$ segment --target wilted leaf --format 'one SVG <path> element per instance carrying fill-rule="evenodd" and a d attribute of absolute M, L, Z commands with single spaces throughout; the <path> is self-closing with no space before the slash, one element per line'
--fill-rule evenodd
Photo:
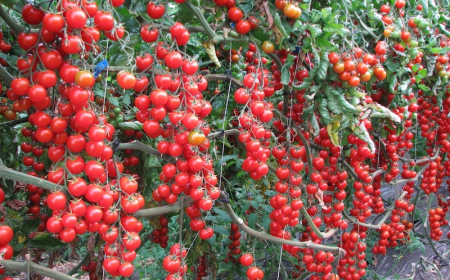
<path fill-rule="evenodd" d="M 360 122 L 362 123 L 354 129 L 354 134 L 359 138 L 368 144 L 368 145 L 372 152 L 375 152 L 376 148 L 374 143 L 370 137 L 370 135 L 367 130 L 364 122 Z"/>
<path fill-rule="evenodd" d="M 400 117 L 392 112 L 392 111 L 380 104 L 376 103 L 372 103 L 367 106 L 373 109 L 372 113 L 370 115 L 371 117 L 378 118 L 387 118 L 397 123 L 400 123 L 401 121 Z"/>

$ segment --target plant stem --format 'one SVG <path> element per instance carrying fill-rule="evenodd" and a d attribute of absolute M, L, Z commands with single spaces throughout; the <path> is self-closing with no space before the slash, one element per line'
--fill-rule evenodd
<path fill-rule="evenodd" d="M 59 272 L 43 266 L 32 262 L 29 262 L 29 267 L 31 272 L 39 275 L 48 277 L 52 279 L 65 280 L 77 280 L 77 278 L 72 277 L 64 273 Z M 7 260 L 2 260 L 0 263 L 6 270 L 11 271 L 27 272 L 27 262 L 19 262 Z"/>
<path fill-rule="evenodd" d="M 88 260 L 89 256 L 89 252 L 86 253 L 86 254 L 80 262 L 72 269 L 66 274 L 69 275 L 70 275 L 70 276 L 76 273 L 87 260 Z"/>
<path fill-rule="evenodd" d="M 14 126 L 14 125 L 28 122 L 28 117 L 29 116 L 25 117 L 15 120 L 1 123 L 0 126 L 0 127 L 3 126 Z"/>
<path fill-rule="evenodd" d="M 183 201 L 185 198 L 186 197 L 181 197 L 180 202 L 180 211 L 179 220 L 180 218 L 179 227 L 179 242 L 181 251 L 183 250 L 182 241 L 182 234 L 184 218 L 183 213 L 184 215 L 183 205 Z M 181 262 L 183 268 L 185 264 L 184 256 L 183 258 L 183 254 L 181 254 Z M 186 280 L 186 273 L 183 274 L 183 279 Z"/>
<path fill-rule="evenodd" d="M 209 24 L 203 15 L 201 11 L 188 0 L 186 0 L 184 3 L 187 8 L 194 14 L 204 29 L 204 30 L 210 38 L 210 39 L 214 39 L 217 36 L 215 32 L 214 32 Z"/>
<path fill-rule="evenodd" d="M 287 240 L 275 237 L 264 232 L 260 232 L 253 229 L 245 225 L 244 221 L 236 215 L 232 208 L 230 204 L 226 203 L 222 203 L 226 211 L 232 220 L 232 222 L 236 224 L 241 230 L 245 232 L 249 235 L 259 239 L 277 243 L 281 244 L 285 244 L 295 246 L 301 248 L 309 248 L 326 251 L 333 252 L 337 252 L 344 256 L 346 251 L 341 248 L 323 245 L 319 244 L 309 241 L 305 242 L 301 242 L 292 240 Z"/>
<path fill-rule="evenodd" d="M 22 32 L 22 28 L 19 26 L 15 20 L 11 18 L 9 14 L 4 10 L 3 5 L 0 4 L 0 16 L 4 21 L 16 35 L 16 36 L 20 34 Z"/>
<path fill-rule="evenodd" d="M 359 221 L 349 215 L 344 211 L 342 212 L 344 217 L 351 222 L 368 228 L 376 229 L 380 229 L 381 227 L 395 208 L 395 204 L 393 204 L 390 209 L 388 209 L 385 213 L 384 217 L 376 224 L 371 224 L 359 222 Z M 408 193 L 405 190 L 397 199 L 400 200 Z"/>
<path fill-rule="evenodd" d="M 296 125 L 292 123 L 292 127 L 300 138 L 305 148 L 308 166 L 308 174 L 310 178 L 313 172 L 312 156 L 311 153 L 309 144 L 307 140 L 302 133 L 301 129 Z M 288 120 L 282 113 L 277 110 L 273 110 L 273 114 L 279 118 L 282 122 L 287 124 Z"/>
<path fill-rule="evenodd" d="M 134 213 L 135 218 L 144 217 L 150 217 L 162 215 L 169 213 L 178 212 L 182 209 L 182 205 L 181 200 L 173 204 L 157 207 L 155 207 L 147 209 L 142 209 Z M 190 203 L 193 201 L 190 197 L 186 197 L 185 201 L 183 202 L 186 204 Z"/>
<path fill-rule="evenodd" d="M 283 88 L 285 93 L 283 97 L 283 105 L 282 112 L 285 117 L 287 115 L 289 99 L 289 95 L 287 95 L 288 92 L 289 94 L 291 90 L 288 85 L 283 85 Z M 276 64 L 279 71 L 281 72 L 283 65 L 281 61 L 275 53 L 270 53 L 269 56 Z"/>
<path fill-rule="evenodd" d="M 337 229 L 330 229 L 328 232 L 324 233 L 319 230 L 313 221 L 308 212 L 307 212 L 305 207 L 302 207 L 301 210 L 302 213 L 306 219 L 308 224 L 311 228 L 314 233 L 321 239 L 325 239 L 330 237 L 334 235 L 336 233 Z"/>
<path fill-rule="evenodd" d="M 24 173 L 13 170 L 5 166 L 1 160 L 0 161 L 0 178 L 8 179 L 11 180 L 28 184 L 34 185 L 40 188 L 52 191 L 59 190 L 65 192 L 65 191 L 62 186 L 51 182 L 41 178 L 32 176 Z"/>
<path fill-rule="evenodd" d="M 11 83 L 14 78 L 4 67 L 0 65 L 0 79 L 4 82 L 7 87 L 9 87 Z M 1 8 L 1 4 L 0 6 Z"/>
<path fill-rule="evenodd" d="M 439 253 L 434 245 L 433 241 L 430 236 L 428 230 L 428 222 L 425 222 L 424 225 L 424 232 L 426 237 L 429 242 L 430 246 L 436 255 L 444 261 L 446 262 L 450 261 L 448 259 L 442 256 L 443 255 Z M 431 208 L 432 201 L 434 197 L 434 194 L 430 194 L 428 197 L 427 211 L 426 214 L 428 216 L 428 214 Z M 426 218 L 428 219 L 428 217 Z"/>

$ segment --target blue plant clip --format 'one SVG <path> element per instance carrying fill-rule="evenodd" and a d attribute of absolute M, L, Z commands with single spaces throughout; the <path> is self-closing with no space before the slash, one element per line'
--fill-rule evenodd
<path fill-rule="evenodd" d="M 106 59 L 97 64 L 97 66 L 95 67 L 93 76 L 96 78 L 97 78 L 101 71 L 107 67 L 109 65 Z"/>
<path fill-rule="evenodd" d="M 298 54 L 300 50 L 300 46 L 296 46 L 295 50 L 291 53 L 297 55 Z"/>
<path fill-rule="evenodd" d="M 235 23 L 233 22 L 231 22 L 230 25 L 231 28 L 235 28 Z"/>

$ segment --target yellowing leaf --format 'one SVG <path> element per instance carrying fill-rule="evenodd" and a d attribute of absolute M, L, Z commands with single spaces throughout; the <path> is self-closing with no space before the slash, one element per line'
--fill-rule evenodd
<path fill-rule="evenodd" d="M 18 238 L 18 243 L 21 244 L 23 243 L 27 240 L 26 236 L 20 235 Z"/>
<path fill-rule="evenodd" d="M 339 146 L 339 138 L 337 130 L 340 126 L 340 122 L 336 121 L 333 121 L 333 122 L 327 125 L 327 131 L 330 137 L 330 139 L 333 144 L 337 146 Z"/>
<path fill-rule="evenodd" d="M 220 68 L 221 66 L 221 65 L 216 55 L 216 52 L 214 44 L 210 41 L 203 43 L 203 47 L 204 47 L 206 52 L 210 58 L 212 62 L 216 65 L 216 68 Z"/>

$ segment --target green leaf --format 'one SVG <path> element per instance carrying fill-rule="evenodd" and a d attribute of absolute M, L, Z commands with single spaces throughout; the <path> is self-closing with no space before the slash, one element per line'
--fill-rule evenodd
<path fill-rule="evenodd" d="M 110 103 L 116 107 L 120 107 L 119 101 L 114 97 L 112 96 L 110 96 L 106 99 L 109 99 L 107 100 L 111 102 Z"/>
<path fill-rule="evenodd" d="M 419 0 L 418 3 L 419 5 L 420 3 L 423 7 L 422 14 L 423 12 L 424 17 L 431 17 L 431 10 L 429 10 L 428 1 L 429 0 Z"/>
<path fill-rule="evenodd" d="M 313 38 L 315 38 L 319 36 L 323 32 L 321 28 L 316 25 L 308 25 L 306 29 L 308 29 L 310 31 L 312 39 Z"/>
<path fill-rule="evenodd" d="M 18 0 L 2 0 L 1 3 L 1 4 L 6 6 L 10 8 L 11 8 L 20 1 Z"/>
<path fill-rule="evenodd" d="M 303 40 L 302 50 L 305 52 L 310 52 L 312 48 L 312 38 L 310 37 L 308 37 Z"/>
<path fill-rule="evenodd" d="M 257 217 L 258 219 L 258 214 L 256 213 L 251 213 L 251 214 L 247 216 L 248 225 L 253 228 L 254 228 Z"/>
<path fill-rule="evenodd" d="M 131 102 L 130 95 L 129 93 L 125 93 L 123 96 L 122 101 L 124 104 L 129 105 L 130 105 Z"/>
<path fill-rule="evenodd" d="M 149 156 L 145 158 L 144 165 L 145 168 L 161 167 L 161 164 L 159 160 L 156 156 L 152 155 L 149 155 Z"/>
<path fill-rule="evenodd" d="M 191 23 L 195 21 L 197 19 L 187 7 L 185 4 L 181 4 L 183 5 L 177 5 L 179 8 L 178 13 L 176 13 L 176 20 L 184 24 L 187 23 Z"/>
<path fill-rule="evenodd" d="M 339 91 L 335 90 L 327 90 L 326 93 L 328 101 L 328 106 L 329 110 L 335 114 L 340 114 L 357 113 L 357 111 L 355 107 L 346 100 L 344 94 L 341 94 Z"/>
<path fill-rule="evenodd" d="M 129 57 L 125 54 L 117 54 L 115 57 L 114 61 L 114 65 L 121 66 L 125 66 L 129 64 L 130 62 Z"/>
<path fill-rule="evenodd" d="M 253 30 L 252 31 L 252 36 L 256 38 L 257 39 L 262 42 L 271 40 L 270 39 L 270 35 L 264 28 L 258 27 Z"/>
<path fill-rule="evenodd" d="M 389 57 L 385 62 L 384 64 L 389 71 L 393 72 L 397 72 L 398 70 L 398 63 L 396 63 L 394 62 L 392 57 Z"/>
<path fill-rule="evenodd" d="M 19 58 L 20 57 L 10 54 L 9 55 L 2 53 L 0 53 L 0 58 L 3 58 L 9 65 L 11 67 L 17 70 L 17 61 Z"/>
<path fill-rule="evenodd" d="M 328 8 L 323 8 L 321 11 L 322 18 L 325 20 L 330 16 L 331 16 L 332 12 L 332 8 L 330 7 L 326 7 Z"/>
<path fill-rule="evenodd" d="M 331 117 L 328 110 L 328 104 L 327 99 L 322 99 L 319 104 L 319 112 L 322 118 L 322 119 L 325 123 L 326 124 L 330 124 L 332 121 Z"/>
<path fill-rule="evenodd" d="M 135 1 L 131 1 L 131 5 L 130 6 L 129 11 L 132 12 L 139 14 L 141 14 L 146 13 L 147 3 L 148 3 L 147 1 L 139 0 L 133 0 Z"/>
<path fill-rule="evenodd" d="M 68 247 L 67 246 L 67 244 L 60 241 L 48 233 L 38 232 L 34 237 L 34 238 L 29 240 L 28 242 L 28 246 L 32 248 L 45 249 L 43 250 L 53 251 Z"/>
<path fill-rule="evenodd" d="M 142 130 L 143 128 L 143 124 L 138 121 L 133 121 L 135 122 L 123 122 L 118 124 L 122 129 L 133 130 Z"/>
<path fill-rule="evenodd" d="M 299 85 L 292 85 L 292 89 L 297 90 L 299 91 L 304 90 L 310 87 L 312 83 L 313 79 L 311 78 L 305 78 L 303 82 Z"/>
<path fill-rule="evenodd" d="M 284 85 L 288 85 L 290 80 L 290 73 L 289 68 L 291 67 L 296 56 L 291 55 L 289 54 L 283 67 L 281 71 L 281 83 Z"/>
<path fill-rule="evenodd" d="M 329 64 L 328 54 L 327 52 L 323 52 L 320 58 L 320 64 L 318 67 L 317 77 L 322 80 L 326 78 L 327 76 L 327 71 Z"/>
<path fill-rule="evenodd" d="M 320 131 L 320 127 L 317 121 L 317 119 L 314 113 L 311 116 L 311 123 L 313 130 L 313 132 L 314 136 L 318 135 Z"/>
<path fill-rule="evenodd" d="M 316 46 L 323 51 L 332 52 L 330 51 L 335 51 L 338 49 L 337 45 L 332 44 L 328 38 L 325 38 L 323 35 L 316 38 L 315 43 Z"/>
<path fill-rule="evenodd" d="M 434 47 L 436 48 L 431 48 L 430 51 L 435 54 L 444 54 L 448 52 L 450 52 L 450 47 L 443 47 L 445 48 L 438 47 Z"/>
<path fill-rule="evenodd" d="M 399 74 L 395 74 L 394 77 L 393 75 L 389 84 L 389 89 L 390 93 L 395 93 L 395 89 L 397 82 L 397 75 Z"/>
<path fill-rule="evenodd" d="M 5 224 L 11 227 L 12 228 L 18 228 L 23 222 L 23 218 L 21 213 L 17 211 L 13 210 L 9 208 L 6 208 L 6 214 L 5 216 L 9 218 L 5 220 Z"/>
<path fill-rule="evenodd" d="M 244 1 L 241 1 L 237 2 L 242 11 L 246 14 L 250 13 L 253 9 L 254 5 L 254 1 L 252 0 L 248 0 Z"/>
<path fill-rule="evenodd" d="M 276 27 L 281 32 L 284 37 L 288 37 L 288 34 L 285 29 L 282 23 L 282 21 L 280 17 L 279 13 L 274 13 L 273 20 L 274 18 L 274 23 Z"/>
<path fill-rule="evenodd" d="M 429 87 L 424 85 L 425 84 L 420 84 L 418 85 L 419 89 L 423 90 L 425 92 L 429 92 L 430 90 L 430 88 Z"/>
<path fill-rule="evenodd" d="M 421 78 L 425 78 L 427 75 L 427 69 L 421 69 L 423 70 L 419 70 L 417 73 L 417 76 L 418 74 Z"/>
<path fill-rule="evenodd" d="M 403 93 L 403 94 L 407 91 L 411 81 L 410 80 L 410 79 L 406 80 L 405 80 L 398 85 L 397 89 L 399 93 Z"/>
<path fill-rule="evenodd" d="M 324 26 L 323 31 L 337 34 L 341 36 L 343 36 L 349 33 L 350 31 L 341 24 L 333 23 L 328 23 Z"/>
<path fill-rule="evenodd" d="M 23 221 L 23 226 L 22 224 L 21 232 L 26 235 L 27 235 L 36 230 L 41 222 L 41 220 L 39 219 L 33 219 L 25 218 Z"/>
<path fill-rule="evenodd" d="M 310 14 L 310 19 L 311 17 L 310 22 L 313 23 L 318 23 L 322 17 L 322 13 L 317 10 L 312 10 Z"/>

